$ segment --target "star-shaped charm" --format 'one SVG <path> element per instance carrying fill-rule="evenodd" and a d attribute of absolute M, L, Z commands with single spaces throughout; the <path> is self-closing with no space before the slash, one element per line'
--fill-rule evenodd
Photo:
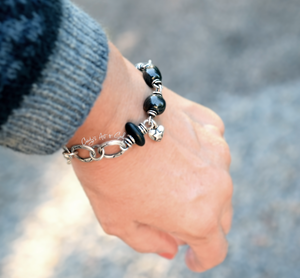
<path fill-rule="evenodd" d="M 160 124 L 157 128 L 153 129 L 150 130 L 148 134 L 150 138 L 151 139 L 158 142 L 162 140 L 164 132 L 164 127 L 161 125 Z"/>

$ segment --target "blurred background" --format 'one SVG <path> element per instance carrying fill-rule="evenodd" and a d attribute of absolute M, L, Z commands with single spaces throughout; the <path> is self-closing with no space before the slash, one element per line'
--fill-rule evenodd
<path fill-rule="evenodd" d="M 194 1 L 190 0 L 142 1 L 126 0 L 76 0 L 75 2 L 102 24 L 111 40 L 132 63 L 151 60 L 162 70 L 164 85 L 185 97 L 212 108 L 222 117 L 226 125 L 226 137 L 232 152 L 232 173 L 235 189 L 233 201 L 235 210 L 232 230 L 229 236 L 230 246 L 228 257 L 223 264 L 203 274 L 191 273 L 184 264 L 184 247 L 173 261 L 168 261 L 155 255 L 140 255 L 133 251 L 117 238 L 105 235 L 97 223 L 86 198 L 70 167 L 66 165 L 60 153 L 49 157 L 25 156 L 0 147 L 0 277 L 7 278 L 68 278 L 96 277 L 115 278 L 177 278 L 202 277 L 213 278 L 300 277 L 300 128 L 300 0 L 230 0 L 224 1 L 206 0 Z"/>

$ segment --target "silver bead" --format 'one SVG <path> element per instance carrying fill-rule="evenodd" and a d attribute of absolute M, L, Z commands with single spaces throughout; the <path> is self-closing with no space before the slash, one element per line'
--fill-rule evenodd
<path fill-rule="evenodd" d="M 142 70 L 144 66 L 144 64 L 142 63 L 139 63 L 135 64 L 135 66 L 138 70 Z"/>
<path fill-rule="evenodd" d="M 152 61 L 150 60 L 149 59 L 147 63 L 139 63 L 135 64 L 135 66 L 138 70 L 142 71 L 146 69 L 146 68 L 151 66 L 152 65 Z"/>
<path fill-rule="evenodd" d="M 162 140 L 164 133 L 164 127 L 161 125 L 160 125 L 156 128 L 150 129 L 148 133 L 148 134 L 150 138 L 151 139 L 158 142 Z"/>

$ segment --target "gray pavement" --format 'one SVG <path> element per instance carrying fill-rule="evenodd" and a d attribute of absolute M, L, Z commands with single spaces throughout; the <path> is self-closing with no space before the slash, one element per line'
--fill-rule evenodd
<path fill-rule="evenodd" d="M 97 223 L 87 200 L 74 175 L 58 153 L 49 157 L 25 156 L 0 147 L 0 278 L 82 277 L 97 278 L 165 278 L 190 277 L 231 278 L 300 277 L 300 149 L 299 145 L 300 99 L 300 0 L 262 0 L 194 1 L 190 0 L 146 1 L 133 1 L 75 0 L 104 26 L 110 38 L 132 63 L 151 59 L 161 68 L 164 84 L 183 96 L 208 106 L 220 114 L 226 125 L 226 137 L 232 152 L 232 175 L 235 186 L 234 201 L 235 212 L 232 230 L 229 236 L 230 247 L 227 259 L 223 264 L 203 274 L 192 273 L 184 266 L 184 247 L 176 258 L 170 262 L 155 255 L 140 255 L 133 251 L 117 238 L 105 235 Z"/>

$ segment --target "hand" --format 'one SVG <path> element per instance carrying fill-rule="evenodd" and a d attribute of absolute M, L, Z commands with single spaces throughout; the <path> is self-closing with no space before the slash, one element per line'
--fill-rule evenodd
<path fill-rule="evenodd" d="M 227 242 L 225 237 L 230 228 L 232 215 L 232 182 L 229 174 L 230 154 L 229 149 L 223 137 L 224 127 L 219 117 L 209 109 L 181 97 L 164 87 L 163 94 L 167 104 L 166 112 L 154 120 L 165 127 L 164 139 L 160 142 L 155 142 L 146 137 L 146 143 L 144 147 L 134 146 L 121 157 L 113 159 L 104 159 L 100 162 L 84 163 L 73 159 L 72 164 L 99 221 L 105 232 L 119 237 L 138 252 L 147 253 L 156 253 L 171 258 L 175 256 L 179 245 L 186 244 L 190 246 L 186 255 L 186 263 L 192 271 L 204 271 L 222 262 L 227 254 Z M 102 92 L 86 121 L 69 142 L 68 146 L 80 143 L 83 136 L 87 137 L 93 134 L 123 132 L 126 121 L 139 123 L 147 117 L 142 108 L 144 99 L 152 92 L 145 83 L 141 73 L 119 54 L 117 50 L 111 45 L 109 68 Z"/>

